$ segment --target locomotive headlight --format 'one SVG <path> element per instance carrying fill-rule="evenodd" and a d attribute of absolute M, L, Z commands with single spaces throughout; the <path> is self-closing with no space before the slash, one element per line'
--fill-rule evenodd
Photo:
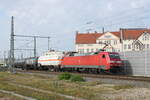
<path fill-rule="evenodd" d="M 120 61 L 116 61 L 116 63 L 123 63 Z"/>
<path fill-rule="evenodd" d="M 110 63 L 115 63 L 115 61 L 110 61 Z"/>
<path fill-rule="evenodd" d="M 110 61 L 110 63 L 121 63 L 121 61 Z"/>

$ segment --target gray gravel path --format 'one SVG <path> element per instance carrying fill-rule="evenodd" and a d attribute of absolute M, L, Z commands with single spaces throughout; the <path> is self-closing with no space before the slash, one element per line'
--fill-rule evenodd
<path fill-rule="evenodd" d="M 16 85 L 14 86 L 18 85 L 17 86 L 25 88 L 35 90 L 33 91 L 38 91 L 44 93 L 53 94 L 64 97 L 69 99 L 76 100 L 87 100 L 85 99 L 79 98 L 72 96 L 62 94 L 50 91 L 39 89 L 28 86 L 17 84 L 9 83 L 12 85 Z"/>
<path fill-rule="evenodd" d="M 4 90 L 0 90 L 0 92 L 13 95 L 27 100 L 38 100 L 30 97 L 29 97 L 18 94 L 14 92 Z"/>

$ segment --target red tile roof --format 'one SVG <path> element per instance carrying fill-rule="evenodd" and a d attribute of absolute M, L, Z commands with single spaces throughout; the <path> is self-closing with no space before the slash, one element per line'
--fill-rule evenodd
<path fill-rule="evenodd" d="M 146 32 L 150 33 L 150 29 L 122 29 L 123 39 L 138 39 L 139 35 L 140 36 L 145 32 Z"/>
<path fill-rule="evenodd" d="M 109 32 L 111 33 L 120 38 L 120 32 Z"/>
<path fill-rule="evenodd" d="M 76 44 L 95 44 L 97 39 L 98 38 L 103 34 L 99 33 L 77 33 L 76 36 Z"/>

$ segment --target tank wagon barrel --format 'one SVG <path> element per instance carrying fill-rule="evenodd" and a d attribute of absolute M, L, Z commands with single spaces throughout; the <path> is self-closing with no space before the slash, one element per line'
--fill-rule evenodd
<path fill-rule="evenodd" d="M 34 58 L 36 57 L 29 57 L 31 58 L 17 59 L 14 61 L 14 67 L 16 68 L 29 69 L 37 69 L 37 63 L 38 57 Z"/>

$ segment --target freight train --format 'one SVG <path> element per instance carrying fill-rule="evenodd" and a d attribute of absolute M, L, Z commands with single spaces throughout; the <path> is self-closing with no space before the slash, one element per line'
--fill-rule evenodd
<path fill-rule="evenodd" d="M 52 71 L 70 71 L 87 72 L 97 73 L 104 72 L 120 72 L 122 68 L 122 61 L 120 58 L 119 54 L 116 52 L 109 52 L 101 50 L 100 51 L 88 53 L 80 54 L 76 52 L 69 52 L 65 53 L 63 52 L 51 51 L 47 52 L 43 55 L 37 58 L 30 58 L 23 60 L 25 61 L 15 66 L 22 64 L 22 68 L 25 69 L 42 69 L 40 70 L 46 69 Z"/>

